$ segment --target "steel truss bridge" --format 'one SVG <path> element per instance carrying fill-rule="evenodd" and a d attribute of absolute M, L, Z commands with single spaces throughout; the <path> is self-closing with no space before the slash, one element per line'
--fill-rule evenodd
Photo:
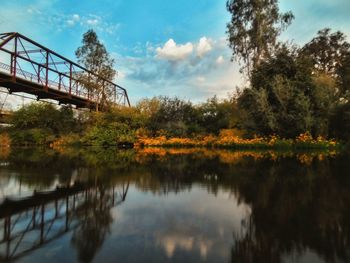
<path fill-rule="evenodd" d="M 34 41 L 27 37 L 15 32 L 9 33 L 0 33 L 0 86 L 7 88 L 10 93 L 25 93 L 36 96 L 37 100 L 44 99 L 56 100 L 60 104 L 68 104 L 76 106 L 76 108 L 87 108 L 93 110 L 101 107 L 97 94 L 90 89 L 86 83 L 98 83 L 102 90 L 107 90 L 112 91 L 108 96 L 107 100 L 113 104 L 118 105 L 131 106 L 126 89 L 106 79 L 49 49 Z"/>
<path fill-rule="evenodd" d="M 84 218 L 80 215 L 86 215 L 90 209 L 98 209 L 103 206 L 107 211 L 123 203 L 126 199 L 129 187 L 129 183 L 127 182 L 120 185 L 111 187 L 108 189 L 101 189 L 98 187 L 93 187 L 80 183 L 76 183 L 70 186 L 58 187 L 54 190 L 45 192 L 34 192 L 32 196 L 16 200 L 6 199 L 0 206 L 0 236 L 0 262 L 12 262 L 30 253 L 76 229 L 84 223 Z"/>

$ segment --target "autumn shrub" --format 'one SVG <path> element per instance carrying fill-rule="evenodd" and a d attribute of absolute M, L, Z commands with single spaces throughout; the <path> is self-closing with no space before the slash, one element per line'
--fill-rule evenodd
<path fill-rule="evenodd" d="M 7 147 L 11 145 L 11 139 L 8 133 L 6 132 L 4 132 L 0 134 L 0 147 Z"/>

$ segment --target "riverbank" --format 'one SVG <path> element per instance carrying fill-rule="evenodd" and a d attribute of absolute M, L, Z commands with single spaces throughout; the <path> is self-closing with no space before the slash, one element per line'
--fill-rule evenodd
<path fill-rule="evenodd" d="M 211 135 L 201 136 L 190 138 L 172 137 L 160 136 L 156 137 L 136 136 L 129 140 L 121 140 L 112 136 L 102 144 L 94 144 L 95 140 L 88 141 L 77 134 L 71 134 L 50 139 L 49 141 L 44 141 L 22 140 L 23 144 L 19 144 L 12 140 L 10 135 L 6 133 L 0 134 L 0 145 L 5 147 L 16 146 L 48 146 L 53 148 L 69 146 L 77 146 L 81 147 L 88 146 L 98 146 L 124 148 L 143 148 L 152 147 L 175 148 L 206 148 L 233 149 L 242 150 L 246 149 L 253 150 L 310 150 L 314 149 L 327 150 L 339 150 L 345 147 L 343 144 L 333 139 L 328 139 L 321 137 L 314 138 L 308 133 L 301 134 L 296 139 L 284 139 L 274 135 L 267 137 L 242 138 L 234 134 L 234 130 L 222 130 L 218 136 Z"/>

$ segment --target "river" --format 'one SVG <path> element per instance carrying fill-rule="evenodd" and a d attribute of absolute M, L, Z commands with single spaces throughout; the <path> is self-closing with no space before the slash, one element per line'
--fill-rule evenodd
<path fill-rule="evenodd" d="M 320 152 L 270 152 L 191 149 L 164 149 L 154 148 L 134 150 L 123 150 L 92 148 L 72 149 L 13 149 L 5 148 L 0 150 L 0 262 L 104 262 L 315 262 L 350 262 L 350 158 L 346 153 Z"/>

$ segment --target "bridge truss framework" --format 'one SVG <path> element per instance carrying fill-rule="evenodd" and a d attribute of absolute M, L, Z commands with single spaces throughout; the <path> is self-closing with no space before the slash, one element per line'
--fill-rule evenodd
<path fill-rule="evenodd" d="M 92 82 L 99 83 L 103 90 L 112 90 L 113 92 L 107 100 L 115 105 L 131 106 L 126 89 L 108 80 L 101 77 L 87 69 L 53 51 L 34 41 L 27 37 L 15 32 L 11 33 L 0 33 L 0 85 L 8 89 L 9 93 L 17 92 L 30 94 L 35 96 L 39 99 L 51 99 L 56 101 L 60 104 L 69 104 L 74 105 L 78 108 L 87 108 L 93 110 L 100 108 L 99 101 L 96 93 L 87 88 L 86 82 Z M 81 81 L 83 77 L 86 81 Z"/>

